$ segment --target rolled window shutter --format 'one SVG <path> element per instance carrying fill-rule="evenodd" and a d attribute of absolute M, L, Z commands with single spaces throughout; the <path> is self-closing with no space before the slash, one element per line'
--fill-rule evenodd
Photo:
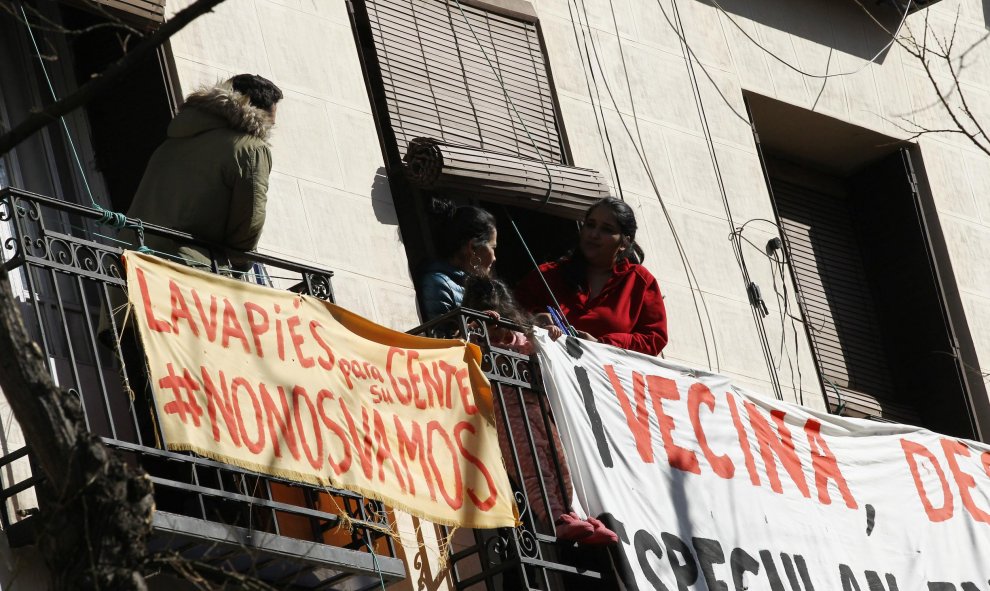
<path fill-rule="evenodd" d="M 405 156 L 405 175 L 414 186 L 433 191 L 442 191 L 457 195 L 469 195 L 488 202 L 523 207 L 574 220 L 583 220 L 589 206 L 610 194 L 609 188 L 601 174 L 593 170 L 561 165 L 444 142 L 429 138 L 415 138 Z"/>
<path fill-rule="evenodd" d="M 489 151 L 556 163 L 564 161 L 550 86 L 536 25 L 462 4 L 463 14 L 456 3 L 439 0 L 365 0 L 386 97 L 389 119 L 400 153 L 405 153 L 413 138 L 426 137 Z"/>

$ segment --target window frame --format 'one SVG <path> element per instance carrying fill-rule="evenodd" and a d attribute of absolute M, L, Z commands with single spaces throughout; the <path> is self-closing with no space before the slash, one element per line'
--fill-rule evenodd
<path fill-rule="evenodd" d="M 938 306 L 953 366 L 951 370 L 942 368 L 944 380 L 951 372 L 958 379 L 959 395 L 950 401 L 945 399 L 946 392 L 932 392 L 931 396 L 920 397 L 914 400 L 901 395 L 891 401 L 913 405 L 923 426 L 945 432 L 950 430 L 931 423 L 940 421 L 944 425 L 952 424 L 951 434 L 985 441 L 990 431 L 990 405 L 981 382 L 968 375 L 970 362 L 976 355 L 953 277 L 952 268 L 930 193 L 918 171 L 924 165 L 920 148 L 912 143 L 891 141 L 883 144 L 887 154 L 881 158 L 876 154 L 861 162 L 861 169 L 849 175 L 836 177 L 850 183 L 865 170 L 881 166 L 886 159 L 893 160 L 899 151 L 902 159 L 904 176 L 899 178 L 907 188 L 903 197 L 912 201 L 902 203 L 901 207 L 914 209 L 914 220 L 918 225 L 915 236 L 925 251 L 925 261 L 916 261 L 919 266 L 927 266 L 932 278 L 933 304 Z M 769 147 L 760 135 L 759 117 L 754 117 L 753 100 L 757 100 L 765 117 L 769 108 L 777 110 L 776 101 L 747 93 L 745 99 L 754 131 L 754 141 L 762 168 L 776 222 L 788 261 L 789 275 L 802 316 L 802 322 L 826 405 L 830 413 L 838 412 L 829 399 L 835 390 L 823 370 L 821 358 L 810 324 L 802 283 L 791 260 L 792 247 L 774 191 L 773 176 L 768 167 L 767 155 L 771 153 L 779 156 L 787 152 L 780 146 Z M 951 403 L 967 416 L 950 416 L 947 421 L 944 412 L 933 413 L 931 405 L 946 405 Z M 894 354 L 889 370 L 896 390 L 898 373 L 905 366 L 906 360 Z M 889 329 L 890 322 L 881 318 L 887 314 L 877 314 L 882 325 L 880 335 L 886 344 L 893 337 Z M 826 116 L 802 110 L 803 116 L 821 118 Z M 862 129 L 847 122 L 837 120 L 835 124 Z M 780 103 L 785 111 L 798 108 Z M 868 287 L 875 292 L 867 270 Z M 794 117 L 793 113 L 782 113 L 782 117 Z M 854 228 L 857 234 L 863 230 Z M 959 427 L 967 422 L 967 428 Z"/>
<path fill-rule="evenodd" d="M 383 78 L 381 66 L 375 46 L 370 17 L 364 0 L 346 0 L 360 59 L 382 149 L 387 173 L 401 173 L 403 153 L 394 133 L 388 108 L 388 97 Z M 553 109 L 561 151 L 561 164 L 573 165 L 573 158 L 562 119 L 557 91 L 547 53 L 541 25 L 532 4 L 525 0 L 498 0 L 492 3 L 479 0 L 460 0 L 461 4 L 531 24 L 535 27 L 548 83 L 549 99 Z"/>
<path fill-rule="evenodd" d="M 403 153 L 392 127 L 388 106 L 388 99 L 378 57 L 370 19 L 364 0 L 346 0 L 354 37 L 385 165 L 384 174 L 388 180 L 402 235 L 411 273 L 414 278 L 425 261 L 435 257 L 431 225 L 427 212 L 430 196 L 410 185 L 404 171 Z M 560 144 L 561 164 L 573 167 L 573 157 L 562 115 L 557 91 L 541 25 L 532 4 L 525 0 L 460 0 L 462 4 L 533 24 L 536 31 L 549 87 L 549 98 L 552 105 Z M 499 219 L 500 241 L 500 253 L 506 251 L 503 246 L 519 242 L 515 236 L 507 233 L 512 228 L 505 222 L 510 214 L 519 219 L 523 211 L 530 217 L 559 225 L 556 231 L 545 233 L 537 239 L 545 239 L 548 235 L 561 242 L 567 238 L 567 230 L 573 230 L 573 241 L 568 240 L 568 248 L 576 240 L 577 232 L 573 222 L 527 210 L 499 207 L 493 211 Z M 542 248 L 534 248 L 538 256 L 541 249 L 547 256 L 559 254 L 563 249 L 562 245 L 551 244 Z M 517 257 L 504 257 L 500 254 L 499 261 L 514 260 Z M 530 265 L 528 259 L 519 258 L 520 264 Z M 471 200 L 484 208 L 486 204 Z"/>

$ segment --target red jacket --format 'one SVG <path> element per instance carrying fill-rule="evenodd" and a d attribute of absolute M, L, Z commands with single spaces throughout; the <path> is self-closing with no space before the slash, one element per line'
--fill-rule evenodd
<path fill-rule="evenodd" d="M 590 298 L 586 288 L 576 286 L 564 273 L 567 262 L 559 263 L 554 262 L 541 265 L 540 269 L 557 299 L 563 313 L 571 325 L 596 337 L 600 342 L 651 355 L 658 355 L 668 341 L 665 307 L 657 281 L 644 266 L 623 261 L 616 264 L 613 274 L 596 297 Z M 522 280 L 516 289 L 516 296 L 522 307 L 534 313 L 546 312 L 546 306 L 553 303 L 538 276 L 534 271 Z"/>

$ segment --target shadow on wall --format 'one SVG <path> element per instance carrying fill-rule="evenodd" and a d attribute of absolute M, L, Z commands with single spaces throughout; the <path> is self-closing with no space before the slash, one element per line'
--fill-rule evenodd
<path fill-rule="evenodd" d="M 376 172 L 371 185 L 371 191 L 372 205 L 376 219 L 379 223 L 396 227 L 397 237 L 400 243 L 402 238 L 398 228 L 399 224 L 398 219 L 388 178 L 384 167 L 379 167 Z"/>
<path fill-rule="evenodd" d="M 747 0 L 697 0 L 726 12 L 722 15 L 727 27 L 739 27 L 769 50 L 773 51 L 773 46 L 768 45 L 762 35 L 756 34 L 746 21 L 751 21 L 866 60 L 872 59 L 880 53 L 875 62 L 883 63 L 888 50 L 881 51 L 890 42 L 891 36 L 872 19 L 874 18 L 892 33 L 897 29 L 903 17 L 901 10 L 894 2 L 879 3 L 874 0 L 858 0 L 838 2 L 834 0 L 764 0 L 758 3 Z M 810 65 L 799 54 L 797 63 L 786 55 L 779 55 L 785 60 L 814 74 L 824 74 L 825 62 L 817 66 Z M 990 16 L 987 10 L 990 0 L 983 0 L 986 15 Z M 741 32 L 736 28 L 733 35 Z"/>

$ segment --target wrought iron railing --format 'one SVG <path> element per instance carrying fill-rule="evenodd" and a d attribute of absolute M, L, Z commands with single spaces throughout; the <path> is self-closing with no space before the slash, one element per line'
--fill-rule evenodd
<path fill-rule="evenodd" d="M 123 247 L 98 223 L 99 211 L 11 188 L 0 190 L 0 263 L 9 273 L 25 321 L 47 359 L 56 384 L 82 401 L 88 428 L 115 450 L 145 467 L 155 484 L 157 509 L 152 548 L 176 550 L 204 561 L 259 573 L 280 588 L 335 589 L 371 589 L 405 576 L 390 539 L 376 533 L 388 520 L 380 504 L 345 490 L 326 490 L 269 477 L 191 454 L 166 451 L 156 444 L 155 423 L 147 399 L 142 357 L 125 332 L 119 343 L 100 341 L 101 322 L 109 335 L 120 334 L 114 315 L 106 313 L 124 286 L 120 257 Z M 456 589 L 549 591 L 594 585 L 601 575 L 554 537 L 554 492 L 569 491 L 562 457 L 553 441 L 554 426 L 534 358 L 501 344 L 498 335 L 521 327 L 468 310 L 459 310 L 409 332 L 431 336 L 460 335 L 482 347 L 484 371 L 492 384 L 504 458 L 524 525 L 517 529 L 470 530 L 454 533 L 449 560 L 451 581 Z M 31 471 L 14 468 L 30 461 L 29 449 L 14 443 L 5 425 L 0 425 L 0 524 L 16 542 L 38 508 L 32 492 L 38 476 L 14 477 Z M 259 263 L 243 279 L 304 293 L 332 301 L 331 272 L 254 253 L 234 253 Z M 144 232 L 209 247 L 190 236 L 148 224 Z M 212 258 L 214 272 L 226 272 L 225 260 Z M 338 515 L 343 511 L 350 519 L 346 532 Z M 426 569 L 429 561 L 414 557 L 413 563 Z M 440 527 L 440 540 L 450 533 Z M 135 394 L 127 395 L 127 382 Z"/>
<path fill-rule="evenodd" d="M 464 338 L 480 346 L 482 353 L 482 368 L 491 383 L 504 463 L 513 484 L 515 498 L 523 523 L 523 527 L 455 532 L 450 553 L 451 576 L 455 589 L 549 591 L 589 588 L 599 583 L 603 575 L 588 564 L 586 554 L 569 544 L 558 541 L 554 534 L 555 513 L 566 507 L 571 488 L 562 452 L 555 442 L 556 431 L 536 360 L 530 355 L 506 344 L 508 331 L 526 331 L 524 327 L 471 310 L 460 308 L 408 332 L 426 336 Z M 603 551 L 596 555 L 607 557 Z"/>
<path fill-rule="evenodd" d="M 331 589 L 373 589 L 406 576 L 391 539 L 378 533 L 388 523 L 381 504 L 345 490 L 323 489 L 265 476 L 190 454 L 161 450 L 147 393 L 143 359 L 127 330 L 120 331 L 110 305 L 122 300 L 123 277 L 120 256 L 124 245 L 112 238 L 113 231 L 97 224 L 100 211 L 11 188 L 0 189 L 0 263 L 8 273 L 26 325 L 47 359 L 57 385 L 82 401 L 87 427 L 114 450 L 144 467 L 154 481 L 156 502 L 154 549 L 168 549 L 217 565 L 255 573 L 282 588 Z M 15 443 L 16 435 L 5 421 L 0 430 L 0 524 L 10 537 L 41 510 L 31 492 L 39 477 L 16 465 L 31 461 L 29 450 Z M 233 253 L 256 263 L 244 279 L 332 300 L 331 272 L 255 253 Z M 229 255 L 188 235 L 147 224 L 144 232 L 208 248 L 208 252 Z M 223 271 L 225 261 L 213 256 L 212 270 Z"/>

